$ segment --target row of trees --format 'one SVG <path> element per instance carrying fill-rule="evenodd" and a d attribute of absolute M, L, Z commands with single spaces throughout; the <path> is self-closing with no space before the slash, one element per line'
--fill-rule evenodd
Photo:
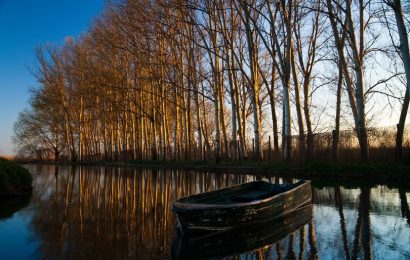
<path fill-rule="evenodd" d="M 43 157 L 53 156 L 57 161 L 63 153 L 69 160 L 158 159 L 169 160 L 214 159 L 218 162 L 222 159 L 235 161 L 248 158 L 250 150 L 255 160 L 281 154 L 284 161 L 289 162 L 294 154 L 291 150 L 298 146 L 298 155 L 310 160 L 315 149 L 314 137 L 319 132 L 333 129 L 333 157 L 337 158 L 340 128 L 354 128 L 363 160 L 369 160 L 368 133 L 370 119 L 390 104 L 393 110 L 403 101 L 397 132 L 397 156 L 401 156 L 405 121 L 409 102 L 410 80 L 410 62 L 407 15 L 410 8 L 395 0 L 378 2 L 367 0 L 348 1 L 330 0 L 252 0 L 240 1 L 192 0 L 188 1 L 172 0 L 160 1 L 122 0 L 111 2 L 89 30 L 77 40 L 68 38 L 62 47 L 45 46 L 37 50 L 38 65 L 35 74 L 40 86 L 32 90 L 31 106 L 21 113 L 15 127 L 15 141 L 21 153 Z M 292 135 L 297 134 L 298 142 L 292 142 Z M 271 135 L 274 139 L 271 152 Z M 334 100 L 335 106 L 327 104 Z"/>

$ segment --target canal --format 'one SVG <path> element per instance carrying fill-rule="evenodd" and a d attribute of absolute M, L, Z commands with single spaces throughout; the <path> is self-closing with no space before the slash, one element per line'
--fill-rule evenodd
<path fill-rule="evenodd" d="M 349 258 L 368 259 L 410 259 L 410 213 L 409 209 L 410 193 L 409 185 L 401 187 L 384 185 L 350 184 L 313 182 L 313 209 L 277 223 L 270 223 L 245 233 L 207 238 L 183 237 L 178 235 L 175 216 L 171 209 L 173 201 L 180 197 L 259 179 L 274 183 L 295 182 L 295 179 L 249 174 L 231 174 L 175 170 L 151 169 L 139 169 L 122 167 L 27 165 L 34 178 L 34 191 L 31 197 L 0 201 L 0 259 L 7 259 L 171 259 L 175 258 L 196 259 L 202 258 L 221 259 L 277 259 L 281 258 L 308 259 L 345 259 Z"/>

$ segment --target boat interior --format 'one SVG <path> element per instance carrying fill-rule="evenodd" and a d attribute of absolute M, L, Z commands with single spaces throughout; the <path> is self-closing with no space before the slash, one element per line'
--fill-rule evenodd
<path fill-rule="evenodd" d="M 246 183 L 244 184 L 222 189 L 186 197 L 178 202 L 185 203 L 223 205 L 237 203 L 243 203 L 256 201 L 265 199 L 287 191 L 292 189 L 304 183 L 304 180 L 294 184 L 287 183 L 283 184 L 273 184 L 263 181 L 256 181 L 254 182 Z"/>

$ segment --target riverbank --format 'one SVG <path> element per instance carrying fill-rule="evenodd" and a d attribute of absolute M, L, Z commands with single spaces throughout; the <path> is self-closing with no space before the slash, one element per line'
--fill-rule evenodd
<path fill-rule="evenodd" d="M 22 167 L 14 162 L 8 160 L 0 157 L 0 199 L 7 198 L 22 196 L 30 194 L 32 191 L 32 177 L 28 170 Z"/>
<path fill-rule="evenodd" d="M 253 161 L 244 161 L 240 162 L 224 161 L 218 164 L 214 162 L 196 161 L 161 161 L 120 161 L 98 162 L 56 163 L 59 164 L 67 164 L 88 165 L 107 166 L 138 167 L 164 169 L 175 169 L 188 170 L 231 173 L 271 175 L 283 177 L 291 177 L 309 179 L 351 181 L 351 180 L 375 183 L 384 183 L 410 181 L 410 165 L 408 164 L 391 162 L 387 163 L 339 163 L 328 161 L 316 161 L 294 164 L 288 167 L 280 162 L 270 162 L 266 161 L 258 163 Z M 43 162 L 49 164 L 51 162 Z"/>
<path fill-rule="evenodd" d="M 282 177 L 291 177 L 309 179 L 322 179 L 359 180 L 375 182 L 393 182 L 410 181 L 410 165 L 389 163 L 337 163 L 333 162 L 317 161 L 295 164 L 286 168 L 283 163 L 264 162 L 258 163 L 247 161 L 241 163 L 227 162 L 222 162 L 218 164 L 211 162 L 173 162 L 133 161 L 131 162 L 108 163 L 108 165 L 124 165 L 144 167 L 170 168 L 190 170 L 213 171 L 217 172 L 248 173 L 266 175 L 272 175 Z"/>

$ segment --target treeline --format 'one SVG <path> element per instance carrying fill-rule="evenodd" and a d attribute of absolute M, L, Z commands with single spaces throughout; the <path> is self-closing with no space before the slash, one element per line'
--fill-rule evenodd
<path fill-rule="evenodd" d="M 314 158 L 315 136 L 321 132 L 332 130 L 332 155 L 337 160 L 341 129 L 354 129 L 362 160 L 369 160 L 369 128 L 375 115 L 389 106 L 394 110 L 401 109 L 396 138 L 396 156 L 400 158 L 402 153 L 404 126 L 409 103 L 410 77 L 410 60 L 408 36 L 410 6 L 395 0 L 376 1 L 366 0 L 351 1 L 333 0 L 253 0 L 240 1 L 192 0 L 188 1 L 172 0 L 160 1 L 122 0 L 108 3 L 104 12 L 84 35 L 77 39 L 67 38 L 63 46 L 45 46 L 37 50 L 38 64 L 34 72 L 40 86 L 33 89 L 29 108 L 21 112 L 15 126 L 14 140 L 21 156 L 58 160 L 63 158 L 74 161 L 131 159 L 140 160 L 241 160 L 251 157 L 258 161 L 268 158 L 280 158 L 289 163 L 293 157 L 308 159 Z M 297 146 L 297 153 L 292 152 Z"/>

